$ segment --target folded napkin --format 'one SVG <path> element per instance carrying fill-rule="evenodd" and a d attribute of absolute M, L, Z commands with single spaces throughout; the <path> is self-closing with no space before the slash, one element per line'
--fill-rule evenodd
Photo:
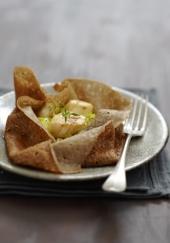
<path fill-rule="evenodd" d="M 131 171 L 127 172 L 127 190 L 122 193 L 109 193 L 102 191 L 101 186 L 105 179 L 100 179 L 85 181 L 80 181 L 76 182 L 72 181 L 66 182 L 53 182 L 40 180 L 36 179 L 28 178 L 10 173 L 0 169 L 0 195 L 19 195 L 32 196 L 55 197 L 102 197 L 125 198 L 133 198 L 137 199 L 154 198 L 170 197 L 170 162 L 167 157 L 165 151 L 161 153 L 151 161 Z M 134 89 L 133 92 L 142 93 L 147 93 L 151 102 L 157 105 L 157 93 L 154 89 L 147 91 Z M 0 94 L 2 94 L 6 91 L 2 90 L 1 89 Z"/>

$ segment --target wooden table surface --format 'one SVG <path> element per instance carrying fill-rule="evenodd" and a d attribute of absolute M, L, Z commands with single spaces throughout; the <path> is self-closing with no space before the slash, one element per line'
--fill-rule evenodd
<path fill-rule="evenodd" d="M 170 86 L 170 0 L 145 0 L 141 1 L 131 0 L 105 0 L 59 0 L 8 0 L 0 2 L 0 88 L 12 89 L 12 70 L 15 65 L 27 65 L 33 68 L 42 82 L 57 82 L 69 76 L 83 76 L 94 79 L 103 80 L 114 86 L 127 87 L 154 88 L 158 89 L 161 110 L 166 119 L 170 122 L 169 102 Z M 0 242 L 5 243 L 9 242 L 36 243 L 55 242 L 86 243 L 103 243 L 108 242 L 125 243 L 168 243 L 170 239 L 170 204 L 168 200 L 147 200 L 143 201 L 100 199 L 49 199 L 45 198 L 39 199 L 33 198 L 13 197 L 0 197 Z M 169 143 L 166 148 L 170 152 Z"/>

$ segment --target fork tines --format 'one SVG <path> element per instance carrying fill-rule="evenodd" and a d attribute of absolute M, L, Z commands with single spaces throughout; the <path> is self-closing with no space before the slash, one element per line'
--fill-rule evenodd
<path fill-rule="evenodd" d="M 143 133 L 145 133 L 144 132 L 146 128 L 147 119 L 148 109 L 148 96 L 146 95 L 142 95 L 144 96 L 137 97 L 133 99 L 132 104 L 132 108 L 128 118 L 125 123 L 124 129 L 125 133 L 139 133 L 135 135 L 139 135 Z"/>

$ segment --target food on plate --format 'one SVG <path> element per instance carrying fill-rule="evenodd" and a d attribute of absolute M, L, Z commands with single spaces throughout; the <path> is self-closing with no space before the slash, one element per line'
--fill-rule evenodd
<path fill-rule="evenodd" d="M 90 113 L 93 112 L 93 105 L 91 103 L 79 100 L 70 100 L 66 105 L 66 110 L 67 108 L 70 112 L 79 114 L 80 115 L 85 115 L 85 116 Z"/>
<path fill-rule="evenodd" d="M 60 114 L 56 114 L 52 119 L 49 126 L 49 129 L 52 134 L 55 138 L 66 138 L 78 133 L 79 132 L 85 128 L 85 116 L 80 115 L 76 114 L 77 115 L 72 114 L 64 116 L 63 115 L 62 113 L 58 113 Z"/>
<path fill-rule="evenodd" d="M 77 78 L 72 78 L 66 79 L 54 85 L 54 91 L 50 93 L 39 85 L 40 83 L 31 69 L 22 66 L 14 68 L 14 83 L 16 100 L 14 109 L 7 119 L 5 130 L 5 139 L 8 155 L 11 162 L 17 165 L 25 166 L 54 173 L 76 173 L 81 171 L 85 167 L 91 167 L 109 165 L 114 165 L 119 159 L 126 137 L 123 131 L 123 122 L 128 117 L 131 104 L 129 99 L 105 84 L 96 81 Z"/>

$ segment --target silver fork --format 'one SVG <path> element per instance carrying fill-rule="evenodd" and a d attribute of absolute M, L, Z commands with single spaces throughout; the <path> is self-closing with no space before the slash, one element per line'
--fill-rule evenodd
<path fill-rule="evenodd" d="M 117 192 L 121 192 L 125 190 L 126 188 L 126 177 L 125 166 L 126 156 L 130 141 L 131 141 L 132 137 L 143 136 L 146 129 L 148 110 L 148 97 L 146 97 L 140 98 L 142 97 L 133 99 L 133 104 L 132 109 L 128 118 L 125 123 L 124 127 L 124 131 L 127 135 L 127 137 L 122 153 L 121 157 L 117 164 L 114 168 L 112 174 L 108 177 L 104 183 L 103 182 L 102 188 L 104 191 Z"/>

